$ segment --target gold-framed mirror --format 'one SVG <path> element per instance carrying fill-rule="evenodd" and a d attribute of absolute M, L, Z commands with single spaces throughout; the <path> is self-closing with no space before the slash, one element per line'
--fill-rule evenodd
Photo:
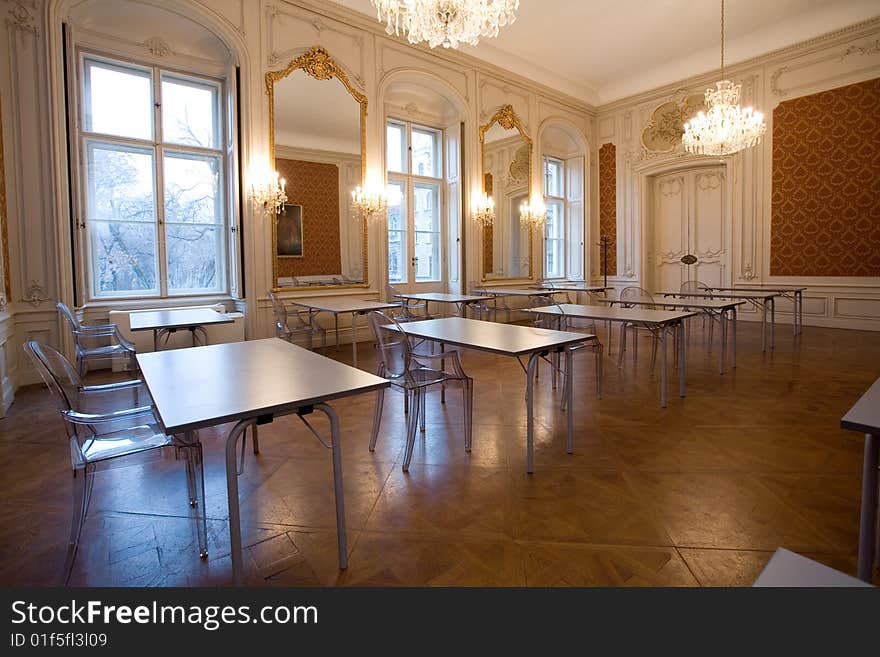
<path fill-rule="evenodd" d="M 505 105 L 499 109 L 479 131 L 482 191 L 494 198 L 495 216 L 493 223 L 482 228 L 482 239 L 481 268 L 483 281 L 496 281 L 518 279 L 531 279 L 533 275 L 533 261 L 531 228 L 520 221 L 520 206 L 531 199 L 532 157 L 532 141 L 511 105 Z"/>
<path fill-rule="evenodd" d="M 269 107 L 269 156 L 275 171 L 285 180 L 287 200 L 280 213 L 272 215 L 273 291 L 332 288 L 365 287 L 369 286 L 366 218 L 352 211 L 351 192 L 356 186 L 364 184 L 366 173 L 365 131 L 367 108 L 367 97 L 353 87 L 346 73 L 323 47 L 315 46 L 290 62 L 283 70 L 267 72 L 265 78 Z"/>

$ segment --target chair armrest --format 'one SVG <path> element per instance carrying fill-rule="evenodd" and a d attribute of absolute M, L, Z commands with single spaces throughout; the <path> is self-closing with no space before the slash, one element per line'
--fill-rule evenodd
<path fill-rule="evenodd" d="M 452 361 L 454 371 L 457 376 L 465 378 L 469 378 L 462 367 L 460 356 L 460 352 L 456 349 L 452 349 L 439 354 L 430 354 L 412 353 L 411 357 L 416 363 L 425 364 L 421 361 L 429 360 L 430 361 L 440 361 L 448 359 Z"/>
<path fill-rule="evenodd" d="M 128 419 L 132 419 L 144 416 L 148 416 L 155 420 L 155 414 L 152 406 L 146 406 L 117 411 L 106 414 L 94 414 L 82 413 L 72 410 L 66 410 L 62 412 L 66 419 L 75 424 L 87 425 L 91 425 Z"/>
<path fill-rule="evenodd" d="M 94 393 L 109 392 L 145 386 L 144 381 L 138 378 L 106 384 L 83 386 L 80 388 L 80 392 L 89 393 Z"/>

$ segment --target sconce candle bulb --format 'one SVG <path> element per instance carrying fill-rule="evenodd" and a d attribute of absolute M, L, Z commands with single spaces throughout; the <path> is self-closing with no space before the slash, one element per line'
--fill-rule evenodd
<path fill-rule="evenodd" d="M 483 193 L 475 196 L 473 203 L 474 206 L 472 216 L 474 221 L 478 224 L 485 227 L 493 225 L 495 218 L 495 209 L 494 199 L 490 195 Z"/>

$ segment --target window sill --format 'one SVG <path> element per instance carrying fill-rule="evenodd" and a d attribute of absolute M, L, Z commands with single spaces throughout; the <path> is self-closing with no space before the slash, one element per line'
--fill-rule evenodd
<path fill-rule="evenodd" d="M 153 308 L 207 305 L 221 303 L 226 305 L 230 308 L 234 308 L 239 299 L 224 293 L 224 294 L 193 297 L 189 296 L 157 298 L 153 297 L 130 299 L 117 299 L 97 300 L 89 301 L 77 309 L 84 312 L 107 310 L 132 310 Z"/>

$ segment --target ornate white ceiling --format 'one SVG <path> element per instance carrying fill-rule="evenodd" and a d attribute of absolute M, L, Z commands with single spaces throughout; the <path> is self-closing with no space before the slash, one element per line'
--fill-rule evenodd
<path fill-rule="evenodd" d="M 601 104 L 718 68 L 720 56 L 720 1 L 708 0 L 520 0 L 517 23 L 502 30 L 499 38 L 483 40 L 477 47 L 463 46 L 461 51 L 521 74 L 590 103 Z M 878 0 L 727 0 L 726 5 L 726 60 L 732 64 L 845 27 L 880 14 Z M 369 0 L 335 0 L 340 4 L 376 18 Z"/>

